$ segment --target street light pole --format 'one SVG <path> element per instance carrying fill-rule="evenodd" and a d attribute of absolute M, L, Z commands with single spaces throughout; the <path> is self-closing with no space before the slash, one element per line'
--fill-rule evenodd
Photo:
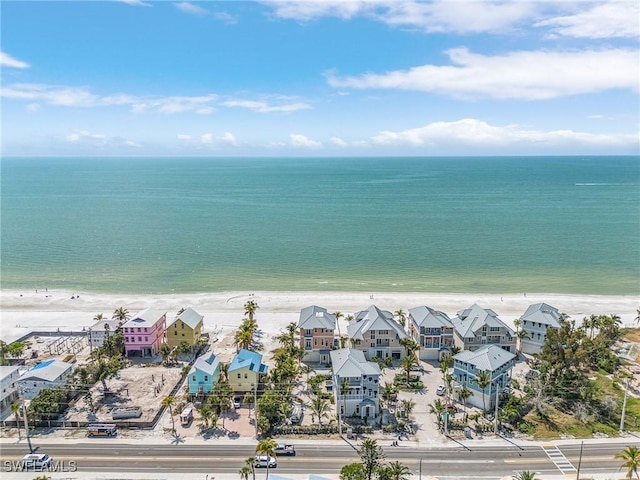
<path fill-rule="evenodd" d="M 254 418 L 255 430 L 255 434 L 256 440 L 258 437 L 258 428 L 257 407 L 257 383 L 255 383 L 254 385 L 253 383 L 254 389 Z"/>
<path fill-rule="evenodd" d="M 29 448 L 29 452 L 33 454 L 33 448 L 30 440 L 29 433 L 28 421 L 27 416 L 27 412 L 25 404 L 24 394 L 22 386 L 20 386 L 19 389 L 23 418 L 25 429 L 25 433 Z"/>
<path fill-rule="evenodd" d="M 498 382 L 496 379 L 496 392 L 495 403 L 494 424 L 494 434 L 498 435 L 498 419 L 499 397 L 499 393 L 500 387 Z"/>
<path fill-rule="evenodd" d="M 624 427 L 624 421 L 626 409 L 627 400 L 628 396 L 628 392 L 630 381 L 630 377 L 628 377 L 627 380 L 623 402 L 621 418 L 619 430 L 620 433 L 623 433 Z"/>

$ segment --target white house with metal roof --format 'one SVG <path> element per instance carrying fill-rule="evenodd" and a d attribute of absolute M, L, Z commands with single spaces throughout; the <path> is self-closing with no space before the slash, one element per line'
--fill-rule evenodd
<path fill-rule="evenodd" d="M 485 345 L 474 351 L 464 350 L 453 356 L 454 379 L 457 388 L 467 387 L 472 394 L 466 401 L 477 408 L 491 409 L 495 404 L 496 394 L 511 383 L 511 370 L 515 364 L 516 357 L 514 353 L 509 352 L 497 345 Z M 491 381 L 483 390 L 477 383 L 478 374 L 482 371 L 486 372 Z"/>
<path fill-rule="evenodd" d="M 352 348 L 363 351 L 368 360 L 376 357 L 382 359 L 388 357 L 399 359 L 406 356 L 406 350 L 399 341 L 407 337 L 406 331 L 395 321 L 392 312 L 381 310 L 373 304 L 368 309 L 356 313 L 353 320 L 347 328 Z"/>
<path fill-rule="evenodd" d="M 419 355 L 421 360 L 440 360 L 444 354 L 448 354 L 450 349 L 454 344 L 454 327 L 452 322 L 446 313 L 431 308 L 427 306 L 421 306 L 409 310 L 409 327 L 412 338 L 420 345 Z"/>
<path fill-rule="evenodd" d="M 68 377 L 72 372 L 74 368 L 73 364 L 68 363 L 56 360 L 47 360 L 36 365 L 21 376 L 17 381 L 18 387 L 25 399 L 32 399 L 36 397 L 40 390 L 47 388 L 54 388 L 64 386 Z"/>
<path fill-rule="evenodd" d="M 522 329 L 527 335 L 520 340 L 521 351 L 526 354 L 530 354 L 539 353 L 543 347 L 548 329 L 553 328 L 560 328 L 560 322 L 562 315 L 556 308 L 544 303 L 537 303 L 529 306 L 525 312 L 520 318 L 522 322 Z"/>
<path fill-rule="evenodd" d="M 458 312 L 456 317 L 451 320 L 454 326 L 454 341 L 456 346 L 463 350 L 475 350 L 484 345 L 493 344 L 500 346 L 507 351 L 516 352 L 516 336 L 514 331 L 502 321 L 494 311 L 490 309 L 485 309 L 474 303 L 470 308 Z"/>
<path fill-rule="evenodd" d="M 107 338 L 115 333 L 118 328 L 123 324 L 119 319 L 106 319 L 98 321 L 89 328 L 89 343 L 92 348 L 97 348 L 102 346 Z"/>
<path fill-rule="evenodd" d="M 4 420 L 11 412 L 11 404 L 18 400 L 19 396 L 17 382 L 20 376 L 20 367 L 16 366 L 0 366 L 0 420 Z"/>
<path fill-rule="evenodd" d="M 315 362 L 325 364 L 329 364 L 329 352 L 333 349 L 336 323 L 336 317 L 324 308 L 318 306 L 312 305 L 301 310 L 298 325 L 300 337 L 300 347 L 304 352 L 304 356 L 302 360 L 306 362 Z"/>
<path fill-rule="evenodd" d="M 332 387 L 336 406 L 339 410 L 342 417 L 357 416 L 361 418 L 376 419 L 379 413 L 379 384 L 381 372 L 379 367 L 375 362 L 367 361 L 363 351 L 350 348 L 332 350 L 330 353 L 333 370 L 332 379 Z"/>

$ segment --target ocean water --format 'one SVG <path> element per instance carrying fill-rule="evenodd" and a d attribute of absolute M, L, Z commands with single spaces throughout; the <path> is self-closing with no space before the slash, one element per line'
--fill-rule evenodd
<path fill-rule="evenodd" d="M 640 159 L 636 157 L 467 157 L 447 158 L 3 158 L 1 165 L 1 279 L 1 288 L 55 288 L 114 293 L 152 293 L 267 290 L 476 292 L 495 293 L 542 292 L 592 294 L 640 294 Z"/>

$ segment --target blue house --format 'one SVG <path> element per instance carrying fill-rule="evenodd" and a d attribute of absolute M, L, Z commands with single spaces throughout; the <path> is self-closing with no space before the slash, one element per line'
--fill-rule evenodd
<path fill-rule="evenodd" d="M 189 395 L 206 394 L 212 393 L 211 392 L 218 381 L 220 373 L 220 364 L 219 360 L 213 352 L 207 357 L 202 357 L 198 358 L 192 367 L 188 375 Z"/>
<path fill-rule="evenodd" d="M 258 385 L 262 376 L 266 375 L 268 371 L 268 366 L 262 363 L 262 355 L 256 352 L 242 349 L 235 356 L 230 364 L 228 373 L 229 379 L 229 383 L 232 389 L 237 392 L 248 392 L 253 391 L 254 387 Z"/>
<path fill-rule="evenodd" d="M 472 394 L 466 401 L 472 405 L 479 408 L 492 409 L 495 405 L 497 387 L 501 390 L 508 386 L 511 380 L 511 370 L 515 364 L 516 355 L 494 344 L 483 346 L 473 351 L 465 350 L 460 352 L 453 357 L 454 379 L 458 389 L 465 387 L 470 390 Z M 478 374 L 483 371 L 487 373 L 491 381 L 483 390 L 477 385 Z"/>

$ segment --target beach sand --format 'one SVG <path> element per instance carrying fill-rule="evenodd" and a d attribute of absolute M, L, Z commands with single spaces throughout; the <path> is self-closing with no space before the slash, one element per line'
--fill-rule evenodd
<path fill-rule="evenodd" d="M 224 330 L 237 328 L 244 316 L 243 304 L 252 299 L 260 306 L 255 315 L 260 328 L 267 334 L 278 334 L 289 322 L 298 322 L 300 309 L 312 305 L 324 307 L 330 312 L 341 311 L 345 316 L 367 308 L 373 304 L 384 310 L 394 312 L 399 309 L 408 310 L 415 307 L 425 305 L 444 312 L 451 316 L 475 303 L 494 310 L 503 321 L 513 326 L 513 320 L 521 316 L 530 304 L 545 302 L 567 314 L 578 323 L 591 314 L 619 314 L 624 326 L 633 326 L 640 300 L 637 296 L 616 296 L 541 294 L 447 294 L 382 292 L 362 293 L 318 292 L 230 292 L 186 294 L 146 295 L 107 294 L 38 289 L 30 291 L 0 290 L 0 339 L 10 342 L 32 331 L 79 330 L 90 327 L 96 314 L 101 313 L 109 319 L 116 308 L 125 307 L 132 315 L 146 308 L 166 311 L 168 321 L 172 320 L 180 308 L 192 307 L 204 316 L 205 330 Z M 342 318 L 340 326 L 342 332 L 346 331 L 346 321 Z"/>

